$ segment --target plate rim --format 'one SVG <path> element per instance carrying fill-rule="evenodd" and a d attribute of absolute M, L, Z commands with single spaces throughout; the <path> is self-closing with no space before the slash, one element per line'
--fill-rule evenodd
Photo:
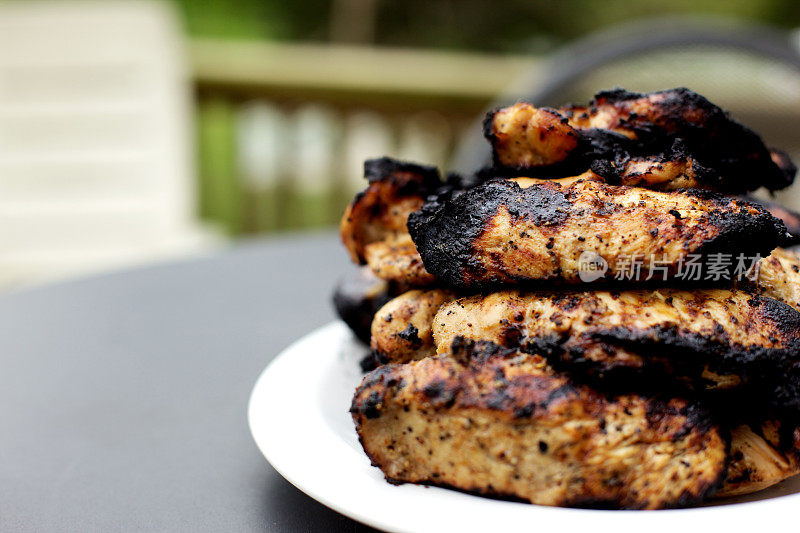
<path fill-rule="evenodd" d="M 783 512 L 790 513 L 793 505 L 800 503 L 800 492 L 761 500 L 703 507 L 654 511 L 615 511 L 551 507 L 492 499 L 442 488 L 408 484 L 397 486 L 386 483 L 376 467 L 369 466 L 371 473 L 379 475 L 384 486 L 374 483 L 375 475 L 361 476 L 361 482 L 369 481 L 368 485 L 360 486 L 358 476 L 355 483 L 337 485 L 329 479 L 322 483 L 326 475 L 319 468 L 336 471 L 340 474 L 364 474 L 360 466 L 357 471 L 341 471 L 342 463 L 353 463 L 353 456 L 338 456 L 339 462 L 324 463 L 316 461 L 317 468 L 304 478 L 303 471 L 308 469 L 299 458 L 295 442 L 288 442 L 286 435 L 298 435 L 308 443 L 337 437 L 333 448 L 350 448 L 325 422 L 322 413 L 312 402 L 320 399 L 317 395 L 324 370 L 337 360 L 339 350 L 355 338 L 343 322 L 333 321 L 312 331 L 291 343 L 269 362 L 255 382 L 249 398 L 247 417 L 251 434 L 259 450 L 280 475 L 311 498 L 340 513 L 364 524 L 388 531 L 443 531 L 441 528 L 482 531 L 490 524 L 495 528 L 514 527 L 533 521 L 563 527 L 567 518 L 571 527 L 590 527 L 595 531 L 641 531 L 644 526 L 650 531 L 675 531 L 675 527 L 685 527 L 688 520 L 710 520 L 708 524 L 734 531 L 752 531 L 754 527 L 763 527 L 766 517 L 778 519 Z M 283 407 L 281 390 L 269 390 L 274 381 L 278 389 L 315 388 L 308 394 L 293 396 L 293 409 L 308 410 L 309 420 L 294 425 Z M 391 512 L 410 504 L 422 506 L 420 519 L 409 519 L 414 513 L 393 516 Z M 295 373 L 283 374 L 299 365 L 300 355 L 304 355 L 301 367 L 303 383 L 291 383 Z M 301 352 L 314 344 L 336 347 L 311 354 Z M 391 499 L 392 508 L 378 500 L 382 495 Z M 361 463 L 369 464 L 369 458 L 362 452 Z M 364 502 L 363 509 L 353 505 L 353 501 Z M 271 433 L 269 426 L 277 424 L 278 431 Z M 433 506 L 437 512 L 431 515 Z"/>

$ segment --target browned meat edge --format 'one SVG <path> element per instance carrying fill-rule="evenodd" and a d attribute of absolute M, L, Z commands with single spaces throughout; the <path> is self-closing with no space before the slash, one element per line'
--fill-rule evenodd
<path fill-rule="evenodd" d="M 554 227 L 565 222 L 570 215 L 571 203 L 564 191 L 536 185 L 522 189 L 513 181 L 495 180 L 475 187 L 449 199 L 427 201 L 420 210 L 410 214 L 408 221 L 408 229 L 427 271 L 446 284 L 462 290 L 487 290 L 498 286 L 498 281 L 485 273 L 483 267 L 475 260 L 474 241 L 487 229 L 487 225 L 503 206 L 517 219 L 527 219 L 537 225 Z M 708 223 L 720 229 L 719 235 L 691 252 L 705 256 L 718 253 L 767 256 L 785 238 L 786 230 L 784 225 L 762 208 L 754 205 L 758 212 L 755 217 L 742 209 L 730 210 L 730 198 L 714 192 L 689 189 L 668 194 L 688 194 L 719 206 L 719 210 L 707 213 Z M 537 281 L 520 279 L 521 282 Z"/>
<path fill-rule="evenodd" d="M 558 177 L 577 174 L 590 168 L 613 184 L 618 182 L 621 162 L 634 157 L 649 157 L 666 160 L 689 156 L 698 161 L 698 178 L 714 190 L 734 194 L 755 190 L 763 186 L 771 190 L 784 189 L 793 183 L 797 168 L 785 153 L 767 148 L 758 134 L 733 119 L 723 110 L 702 96 L 686 88 L 679 88 L 649 93 L 636 93 L 617 88 L 597 93 L 586 108 L 590 113 L 600 104 L 616 104 L 657 94 L 668 96 L 654 107 L 654 113 L 658 118 L 658 124 L 647 116 L 633 115 L 621 120 L 620 125 L 634 132 L 637 139 L 633 140 L 613 131 L 594 129 L 575 129 L 579 143 L 566 160 L 555 165 L 538 168 L 504 167 L 497 162 L 497 154 L 494 150 L 495 174 L 499 176 L 535 174 L 552 177 Z M 492 122 L 499 108 L 487 114 L 484 123 L 484 135 L 494 148 L 496 139 L 492 131 Z M 571 106 L 552 110 L 561 114 L 569 113 Z M 690 121 L 684 116 L 687 112 L 702 119 Z"/>

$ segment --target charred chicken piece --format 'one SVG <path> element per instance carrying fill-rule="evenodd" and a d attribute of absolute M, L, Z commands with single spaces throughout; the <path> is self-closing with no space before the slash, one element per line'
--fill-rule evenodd
<path fill-rule="evenodd" d="M 782 242 L 782 246 L 794 246 L 800 244 L 800 214 L 786 207 L 779 203 L 746 196 L 742 199 L 761 205 L 774 216 L 782 221 L 785 225 L 787 229 L 787 234 Z"/>
<path fill-rule="evenodd" d="M 686 187 L 698 187 L 733 193 L 755 190 L 763 186 L 773 190 L 785 188 L 792 183 L 797 169 L 785 153 L 768 149 L 757 134 L 732 119 L 721 109 L 696 93 L 684 88 L 641 94 L 618 89 L 598 93 L 587 107 L 569 106 L 560 109 L 538 108 L 529 103 L 522 102 L 491 112 L 484 123 L 485 135 L 492 145 L 495 165 L 518 173 L 540 172 L 549 175 L 581 172 L 590 166 L 610 182 L 668 190 Z M 648 169 L 641 172 L 642 164 Z"/>
<path fill-rule="evenodd" d="M 433 277 L 425 271 L 413 244 L 408 237 L 406 225 L 408 215 L 421 207 L 426 197 L 436 191 L 441 184 L 438 171 L 433 167 L 401 162 L 386 157 L 365 161 L 365 176 L 369 181 L 368 187 L 356 196 L 346 210 L 340 224 L 341 238 L 353 261 L 358 264 L 367 264 L 382 279 L 415 285 L 425 285 L 433 282 Z"/>
<path fill-rule="evenodd" d="M 453 356 L 429 358 L 405 365 L 388 365 L 368 374 L 354 396 L 351 411 L 361 443 L 373 464 L 379 466 L 389 481 L 441 485 L 479 494 L 518 499 L 544 505 L 637 509 L 650 509 L 685 506 L 698 502 L 719 488 L 725 476 L 727 443 L 702 406 L 680 399 L 656 399 L 635 395 L 605 396 L 552 371 L 540 357 L 500 349 L 489 343 L 455 345 Z"/>
<path fill-rule="evenodd" d="M 448 200 L 427 202 L 420 211 L 411 214 L 408 223 L 410 234 L 427 270 L 442 282 L 459 289 L 469 290 L 555 279 L 570 283 L 581 282 L 581 271 L 589 260 L 607 265 L 607 272 L 597 280 L 609 280 L 630 274 L 631 266 L 640 261 L 641 276 L 630 276 L 634 282 L 688 276 L 681 269 L 683 263 L 695 259 L 703 263 L 713 254 L 731 254 L 732 258 L 766 256 L 787 233 L 782 223 L 757 205 L 707 191 L 691 190 L 664 192 L 579 180 L 567 185 L 522 178 L 517 180 L 497 180 L 475 187 Z M 731 260 L 729 265 L 718 265 L 725 273 L 718 278 L 732 279 L 739 262 Z"/>
<path fill-rule="evenodd" d="M 522 169 L 555 165 L 567 159 L 579 147 L 579 132 L 560 111 L 548 108 L 538 108 L 527 102 L 518 102 L 517 104 L 491 112 L 484 121 L 484 134 L 493 146 L 494 162 L 498 166 Z"/>
<path fill-rule="evenodd" d="M 794 424 L 779 418 L 766 418 L 759 422 L 734 424 L 730 431 L 731 441 L 728 474 L 723 486 L 713 497 L 728 497 L 752 493 L 769 487 L 800 473 L 800 427 Z"/>
<path fill-rule="evenodd" d="M 800 408 L 800 312 L 779 301 L 740 290 L 718 289 L 699 289 L 692 291 L 663 288 L 658 290 L 595 291 L 546 293 L 507 291 L 465 298 L 442 306 L 434 319 L 433 334 L 439 353 L 445 353 L 456 338 L 480 339 L 548 357 L 557 368 L 588 377 L 599 386 L 611 390 L 686 390 L 749 398 L 755 404 L 796 413 Z"/>
<path fill-rule="evenodd" d="M 762 295 L 787 303 L 796 309 L 800 310 L 800 257 L 797 253 L 781 248 L 777 248 L 768 256 L 761 260 L 758 266 L 757 279 L 753 290 Z"/>
<path fill-rule="evenodd" d="M 432 334 L 432 325 L 433 319 L 440 307 L 456 298 L 455 293 L 442 289 L 419 290 L 415 289 L 406 292 L 388 302 L 377 311 L 371 325 L 371 348 L 378 363 L 404 363 L 433 355 L 436 351 Z"/>
<path fill-rule="evenodd" d="M 643 155 L 633 154 L 624 150 L 613 153 L 600 154 L 600 158 L 593 158 L 588 166 L 608 183 L 668 191 L 686 188 L 699 188 L 715 190 L 725 189 L 721 176 L 715 169 L 704 166 L 687 150 L 681 139 L 676 139 L 668 150 L 659 153 Z"/>
<path fill-rule="evenodd" d="M 797 167 L 790 157 L 785 151 L 773 147 L 769 149 L 771 158 L 773 162 L 780 170 L 787 179 L 792 181 L 796 175 L 797 171 Z"/>
<path fill-rule="evenodd" d="M 370 340 L 370 328 L 376 312 L 393 297 L 403 292 L 402 288 L 379 278 L 366 266 L 362 266 L 341 278 L 336 286 L 333 297 L 334 306 L 338 316 L 345 322 L 359 339 L 368 344 Z"/>
<path fill-rule="evenodd" d="M 409 234 L 405 232 L 394 236 L 389 236 L 384 240 L 368 244 L 365 248 L 365 260 L 375 275 L 382 279 L 406 286 L 429 286 L 436 280 L 425 268 L 420 256 Z"/>

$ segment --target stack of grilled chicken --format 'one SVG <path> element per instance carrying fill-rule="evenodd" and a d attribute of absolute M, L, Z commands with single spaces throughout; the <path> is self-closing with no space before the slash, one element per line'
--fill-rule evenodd
<path fill-rule="evenodd" d="M 341 237 L 354 262 L 366 266 L 339 286 L 334 298 L 341 316 L 372 349 L 363 365 L 368 373 L 354 394 L 351 411 L 364 451 L 390 482 L 432 484 L 485 495 L 559 506 L 646 509 L 690 506 L 710 498 L 751 493 L 800 473 L 800 258 L 785 247 L 797 240 L 796 215 L 740 196 L 758 189 L 777 190 L 792 184 L 796 169 L 785 153 L 766 147 L 759 136 L 700 95 L 683 88 L 644 94 L 617 89 L 598 93 L 586 107 L 538 108 L 523 101 L 488 114 L 484 132 L 493 149 L 493 165 L 466 177 L 450 175 L 444 182 L 435 168 L 382 158 L 364 164 L 368 185 L 348 206 L 341 223 Z"/>

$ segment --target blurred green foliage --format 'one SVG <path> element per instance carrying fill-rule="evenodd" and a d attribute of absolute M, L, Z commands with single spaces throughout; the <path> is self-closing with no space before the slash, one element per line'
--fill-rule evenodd
<path fill-rule="evenodd" d="M 189 33 L 195 36 L 323 41 L 333 40 L 358 41 L 382 45 L 463 49 L 498 52 L 542 52 L 598 29 L 638 18 L 689 14 L 733 17 L 785 28 L 800 27 L 800 2 L 794 0 L 502 0 L 290 0 L 173 0 L 184 14 Z M 370 25 L 370 32 L 359 31 L 363 25 Z"/>
<path fill-rule="evenodd" d="M 189 35 L 208 37 L 246 39 L 311 39 L 318 40 L 324 38 L 330 5 L 329 1 L 302 0 L 298 1 L 264 0 L 168 0 L 177 5 L 183 16 Z"/>

